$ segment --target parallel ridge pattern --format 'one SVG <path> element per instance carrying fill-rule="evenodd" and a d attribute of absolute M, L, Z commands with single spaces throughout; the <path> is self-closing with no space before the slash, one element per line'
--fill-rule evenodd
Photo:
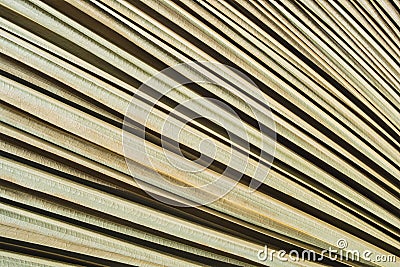
<path fill-rule="evenodd" d="M 392 262 L 370 262 L 364 259 L 353 261 L 346 259 L 331 260 L 325 254 L 319 262 L 260 261 L 256 254 L 267 244 L 271 250 L 313 250 L 319 253 L 330 247 L 337 247 L 336 240 L 345 239 L 350 250 L 370 251 L 375 255 L 400 255 L 400 161 L 400 77 L 399 73 L 400 15 L 398 0 L 358 1 L 339 0 L 283 1 L 121 0 L 0 0 L 0 91 L 1 99 L 0 260 L 2 266 L 307 266 L 324 264 L 330 266 L 397 266 Z M 156 201 L 141 190 L 129 173 L 122 151 L 121 131 L 125 110 L 139 86 L 154 74 L 169 66 L 188 61 L 220 62 L 240 70 L 251 78 L 268 101 L 275 119 L 277 140 L 275 158 L 267 179 L 253 194 L 247 194 L 246 173 L 240 184 L 225 197 L 208 205 L 195 208 L 178 208 Z M 252 120 L 234 96 L 203 86 L 203 90 L 188 90 L 188 95 L 206 96 L 222 100 L 243 115 L 245 126 L 252 128 Z M 208 136 L 217 138 L 221 133 L 200 120 L 194 127 Z M 174 107 L 168 103 L 182 101 L 177 98 L 168 100 L 156 110 L 161 117 Z M 145 180 L 148 172 L 144 166 L 134 175 Z M 212 167 L 214 172 L 226 167 L 222 158 Z M 189 155 L 197 152 L 188 142 L 182 147 Z M 154 134 L 147 142 L 158 143 L 157 129 L 151 129 Z M 162 189 L 155 187 L 155 191 L 163 195 Z M 257 159 L 257 148 L 252 155 Z"/>

